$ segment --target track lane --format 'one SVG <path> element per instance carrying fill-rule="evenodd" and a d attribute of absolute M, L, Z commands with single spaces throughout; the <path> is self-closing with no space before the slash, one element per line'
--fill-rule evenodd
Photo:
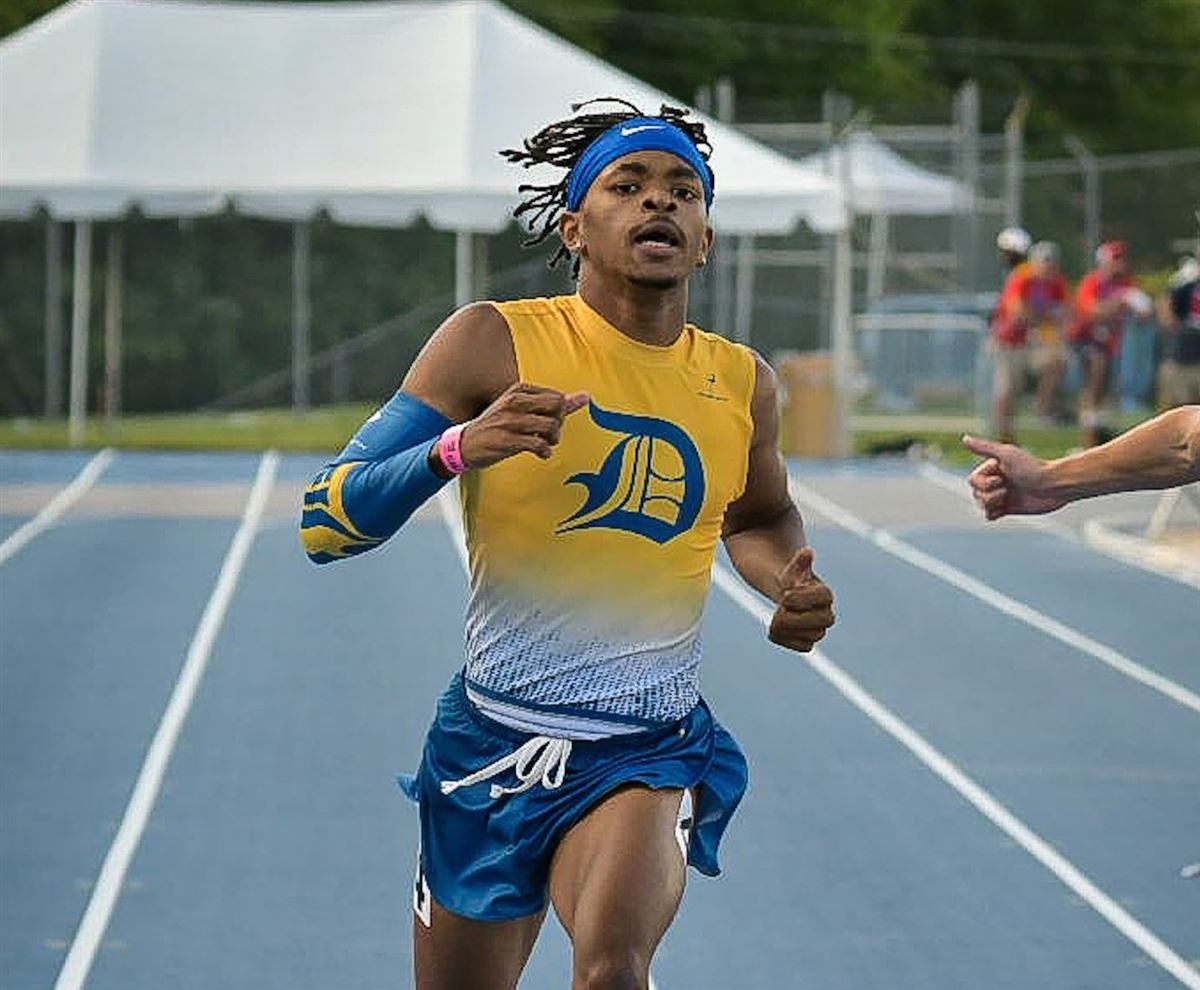
<path fill-rule="evenodd" d="M 1080 544 L 1067 542 L 1048 534 L 1031 531 L 986 532 L 982 533 L 937 530 L 922 527 L 897 532 L 904 540 L 1091 637 L 1127 654 L 1194 692 L 1200 693 L 1200 594 L 1184 584 L 1111 559 Z"/>
<path fill-rule="evenodd" d="M 135 777 L 234 528 L 230 521 L 121 520 L 69 522 L 43 534 L 0 571 L 0 753 L 0 887 L 0 986 L 49 987 L 53 982 Z"/>
<path fill-rule="evenodd" d="M 416 849 L 417 817 L 394 784 L 394 773 L 415 767 L 434 703 L 459 661 L 464 583 L 440 525 L 412 523 L 383 549 L 353 561 L 316 569 L 303 558 L 293 526 L 277 526 L 260 534 L 169 773 L 169 789 L 160 800 L 132 871 L 140 886 L 119 904 L 109 931 L 126 949 L 98 959 L 88 990 L 183 990 L 245 985 L 250 973 L 255 990 L 406 985 L 410 971 L 410 885 Z"/>
<path fill-rule="evenodd" d="M 970 599 L 956 600 L 947 585 L 881 553 L 850 534 L 817 530 L 812 537 L 817 550 L 817 570 L 838 593 L 839 621 L 829 639 L 828 651 L 851 674 L 1053 844 L 1187 959 L 1200 958 L 1200 934 L 1193 922 L 1195 889 L 1179 877 L 1180 866 L 1195 860 L 1195 838 L 1200 817 L 1200 767 L 1195 760 L 1200 731 L 1193 714 L 1158 695 L 1143 691 L 1105 666 L 1086 664 L 1071 650 Z"/>

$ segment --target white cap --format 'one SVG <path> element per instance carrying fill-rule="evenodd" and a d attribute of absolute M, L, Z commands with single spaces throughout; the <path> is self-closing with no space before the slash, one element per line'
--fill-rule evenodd
<path fill-rule="evenodd" d="M 1024 255 L 1028 252 L 1031 242 L 1031 235 L 1021 227 L 1006 227 L 999 232 L 996 239 L 997 248 L 1002 251 L 1016 253 Z"/>

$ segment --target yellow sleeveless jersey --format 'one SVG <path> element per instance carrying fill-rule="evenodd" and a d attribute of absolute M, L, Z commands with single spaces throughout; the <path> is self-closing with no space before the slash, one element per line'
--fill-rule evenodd
<path fill-rule="evenodd" d="M 674 344 L 661 348 L 632 341 L 575 295 L 496 304 L 510 328 L 521 380 L 568 393 L 587 391 L 591 402 L 564 420 L 561 441 L 547 461 L 525 453 L 462 477 L 462 500 L 471 562 L 472 594 L 467 617 L 467 683 L 505 698 L 551 705 L 565 705 L 652 720 L 680 717 L 698 699 L 699 625 L 725 509 L 744 489 L 752 429 L 751 402 L 757 373 L 750 349 L 688 325 Z"/>

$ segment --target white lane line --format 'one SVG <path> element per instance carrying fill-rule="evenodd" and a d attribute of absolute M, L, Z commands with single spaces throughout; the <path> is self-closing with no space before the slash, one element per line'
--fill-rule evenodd
<path fill-rule="evenodd" d="M 456 483 L 444 487 L 436 494 L 443 520 L 452 537 L 452 542 L 465 572 L 469 573 L 469 562 L 464 529 L 461 516 L 461 506 Z M 649 978 L 649 990 L 660 990 L 652 975 Z"/>
<path fill-rule="evenodd" d="M 1017 515 L 1004 517 L 1022 525 L 1049 533 L 1077 544 L 1084 543 L 1093 550 L 1120 562 L 1178 582 L 1200 591 L 1200 569 L 1156 561 L 1148 557 L 1144 549 L 1145 541 L 1113 532 L 1106 532 L 1098 519 L 1091 519 L 1084 523 L 1082 536 L 1071 526 L 1040 516 Z M 917 470 L 928 481 L 974 504 L 966 478 L 928 463 L 922 463 Z"/>
<path fill-rule="evenodd" d="M 177 682 L 149 747 L 119 827 L 105 860 L 69 951 L 54 986 L 54 990 L 78 990 L 84 985 L 151 813 L 180 732 L 205 671 L 207 663 L 250 550 L 276 476 L 280 457 L 274 450 L 262 456 L 240 526 L 233 537 L 212 592 L 193 637 Z"/>
<path fill-rule="evenodd" d="M 800 657 L 853 705 L 902 745 L 997 827 L 1017 843 L 1151 959 L 1190 990 L 1200 990 L 1200 973 L 1144 925 L 1118 904 L 1075 866 L 906 723 L 880 702 L 818 649 Z M 748 613 L 765 626 L 771 621 L 772 609 L 746 587 L 720 563 L 713 570 L 714 583 Z"/>
<path fill-rule="evenodd" d="M 884 530 L 875 528 L 839 505 L 790 477 L 789 488 L 796 501 L 850 530 L 885 551 L 942 580 L 961 591 L 1063 643 L 1100 661 L 1113 669 L 1195 712 L 1200 713 L 1200 695 L 1140 664 L 1114 649 L 1089 637 L 1037 610 L 1002 593 L 981 581 Z"/>
<path fill-rule="evenodd" d="M 113 448 L 104 448 L 91 458 L 72 481 L 60 491 L 30 520 L 19 527 L 0 544 L 0 565 L 4 564 L 35 537 L 51 526 L 81 498 L 94 484 L 116 456 Z"/>

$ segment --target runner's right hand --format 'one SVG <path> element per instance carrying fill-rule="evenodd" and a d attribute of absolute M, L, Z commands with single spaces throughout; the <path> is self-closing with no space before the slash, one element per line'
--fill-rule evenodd
<path fill-rule="evenodd" d="M 461 436 L 461 453 L 469 469 L 484 468 L 519 453 L 528 451 L 543 459 L 549 458 L 560 438 L 562 423 L 566 417 L 589 403 L 589 395 L 583 392 L 565 394 L 553 389 L 522 382 L 518 382 L 507 389 L 478 416 L 467 424 Z"/>

